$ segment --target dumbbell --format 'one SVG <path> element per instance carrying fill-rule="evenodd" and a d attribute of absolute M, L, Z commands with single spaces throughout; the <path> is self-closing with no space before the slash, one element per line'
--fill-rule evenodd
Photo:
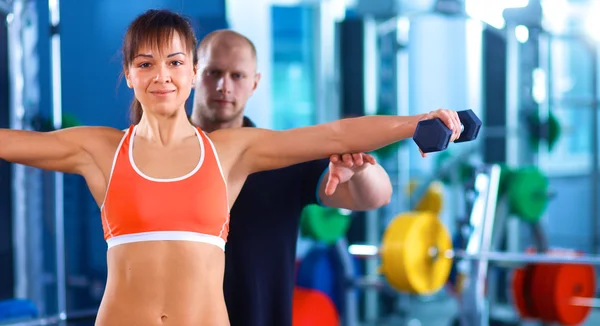
<path fill-rule="evenodd" d="M 442 151 L 446 149 L 449 144 L 452 133 L 450 129 L 438 118 L 434 119 L 424 120 L 418 123 L 414 134 L 413 139 L 423 153 L 428 153 Z M 457 111 L 457 113 L 461 122 L 461 129 L 462 131 L 458 139 L 454 141 L 455 143 L 471 141 L 477 138 L 480 129 L 482 125 L 481 121 L 472 110 Z"/>

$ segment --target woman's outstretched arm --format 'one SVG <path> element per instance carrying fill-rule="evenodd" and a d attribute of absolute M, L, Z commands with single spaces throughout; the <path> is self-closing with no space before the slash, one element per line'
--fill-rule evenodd
<path fill-rule="evenodd" d="M 249 173 L 275 169 L 315 159 L 326 158 L 333 154 L 369 152 L 401 140 L 412 137 L 419 121 L 427 119 L 440 118 L 445 125 L 453 131 L 452 141 L 460 136 L 460 121 L 455 111 L 445 110 L 439 110 L 426 114 L 411 116 L 368 116 L 338 120 L 333 122 L 319 125 L 282 131 L 276 131 L 253 128 L 242 128 L 236 137 L 236 145 L 242 144 L 242 151 L 236 165 L 242 164 L 245 171 Z"/>
<path fill-rule="evenodd" d="M 22 130 L 0 129 L 0 159 L 14 163 L 26 165 L 42 169 L 67 173 L 80 174 L 82 168 L 93 161 L 89 149 L 103 138 L 109 128 L 101 127 L 75 127 L 49 132 L 42 132 Z"/>

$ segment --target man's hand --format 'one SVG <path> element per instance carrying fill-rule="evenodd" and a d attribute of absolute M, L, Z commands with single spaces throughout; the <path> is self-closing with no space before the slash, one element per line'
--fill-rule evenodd
<path fill-rule="evenodd" d="M 363 153 L 359 153 L 357 154 L 352 154 L 334 155 L 330 156 L 329 173 L 329 178 L 325 188 L 325 194 L 329 196 L 334 193 L 338 185 L 348 181 L 357 173 L 362 171 L 370 164 L 375 165 L 377 160 L 371 155 Z"/>

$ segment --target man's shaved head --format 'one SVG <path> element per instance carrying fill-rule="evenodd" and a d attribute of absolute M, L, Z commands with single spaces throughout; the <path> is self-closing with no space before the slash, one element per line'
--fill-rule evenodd
<path fill-rule="evenodd" d="M 232 30 L 226 29 L 214 31 L 208 34 L 203 38 L 198 47 L 198 55 L 200 59 L 205 58 L 209 52 L 211 47 L 223 47 L 229 50 L 240 46 L 249 48 L 255 61 L 257 58 L 257 53 L 256 48 L 252 41 L 245 36 Z"/>

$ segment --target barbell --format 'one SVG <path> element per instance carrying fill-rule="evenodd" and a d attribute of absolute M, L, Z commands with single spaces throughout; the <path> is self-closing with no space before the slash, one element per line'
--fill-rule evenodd
<path fill-rule="evenodd" d="M 437 292 L 447 283 L 453 262 L 457 258 L 465 260 L 486 260 L 490 262 L 513 263 L 514 267 L 527 268 L 533 265 L 539 272 L 532 278 L 542 285 L 519 292 L 516 296 L 525 297 L 527 293 L 551 290 L 561 294 L 558 302 L 537 304 L 547 310 L 572 312 L 564 314 L 573 316 L 573 311 L 596 303 L 596 299 L 592 297 L 594 293 L 584 289 L 595 288 L 595 271 L 591 265 L 600 265 L 600 257 L 582 255 L 576 251 L 568 250 L 547 254 L 539 253 L 483 252 L 470 252 L 454 249 L 449 231 L 435 214 L 425 211 L 421 212 L 408 212 L 400 214 L 391 221 L 384 232 L 380 247 L 369 245 L 352 245 L 348 247 L 349 253 L 355 256 L 370 257 L 378 257 L 382 260 L 379 270 L 391 287 L 400 292 L 425 295 Z M 564 269 L 579 271 L 578 278 L 568 277 L 569 273 L 557 274 Z M 516 268 L 513 284 L 518 282 L 519 272 L 524 269 Z M 556 314 L 549 317 L 562 320 Z M 580 312 L 578 316 L 587 316 L 587 313 Z M 586 274 L 580 270 L 592 270 Z M 549 296 L 541 296 L 538 300 L 542 300 Z"/>

